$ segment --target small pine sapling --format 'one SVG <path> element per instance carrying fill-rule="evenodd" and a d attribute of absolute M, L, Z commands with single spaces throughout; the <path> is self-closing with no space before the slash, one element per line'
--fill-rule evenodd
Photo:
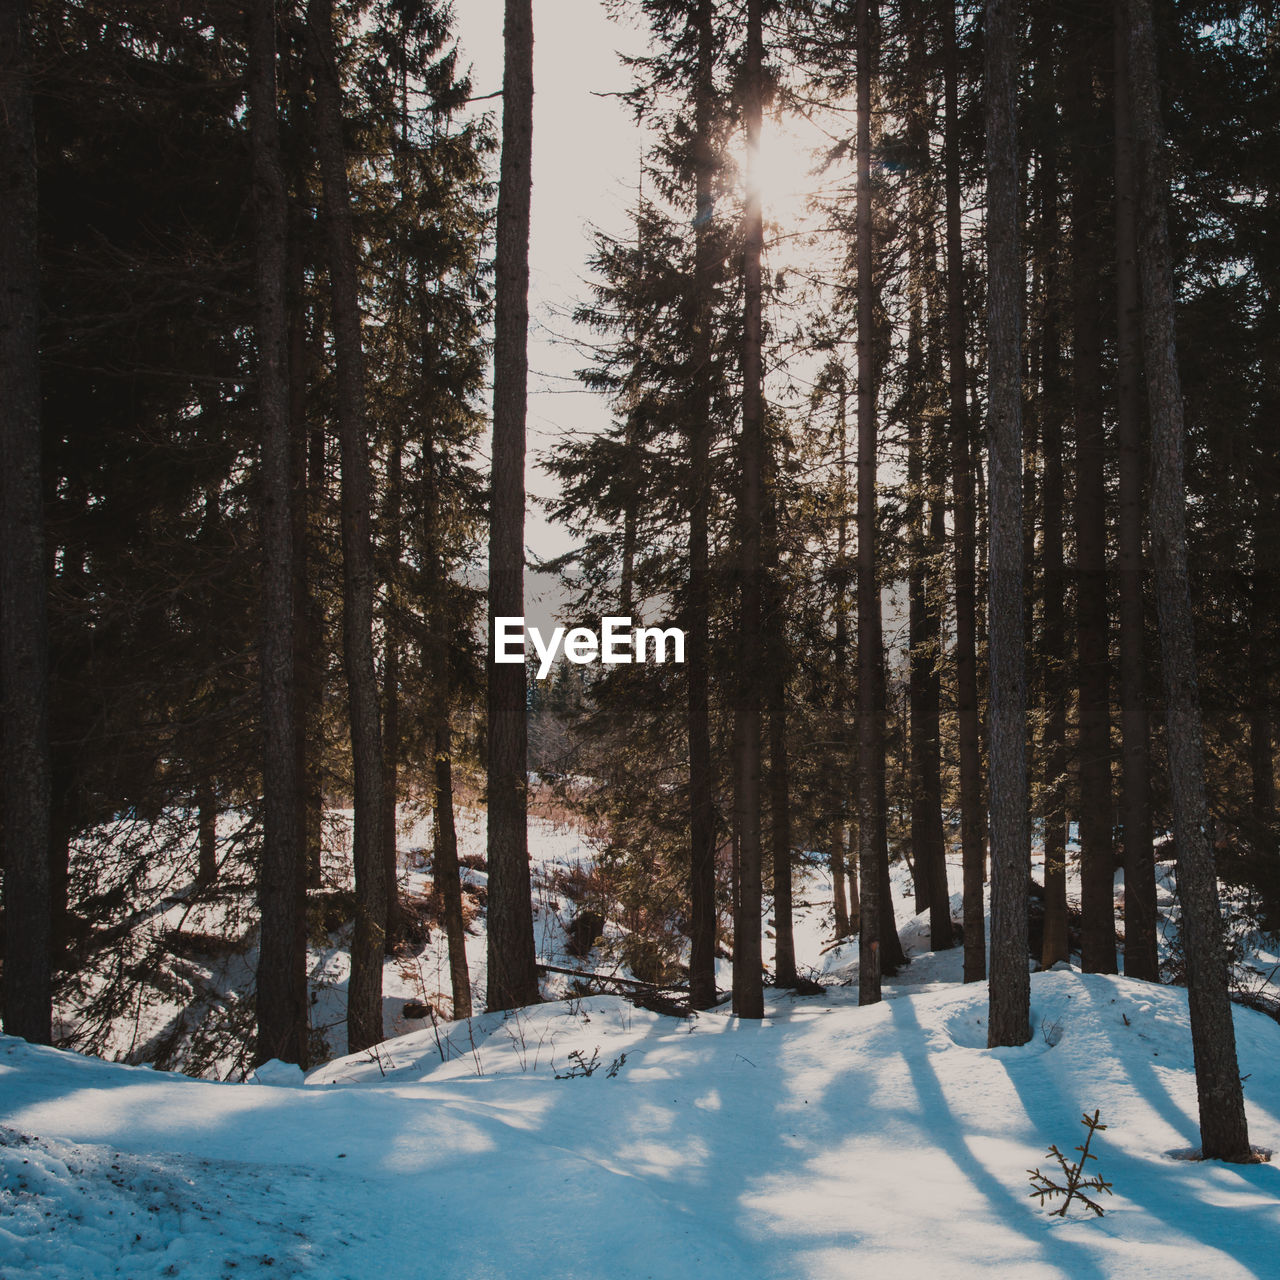
<path fill-rule="evenodd" d="M 1066 1180 L 1065 1185 L 1059 1184 L 1038 1169 L 1028 1171 L 1033 1188 L 1029 1195 L 1038 1198 L 1042 1207 L 1048 1199 L 1061 1195 L 1066 1197 L 1062 1205 L 1053 1211 L 1055 1215 L 1065 1217 L 1072 1199 L 1078 1198 L 1099 1217 L 1104 1215 L 1104 1209 L 1088 1195 L 1088 1191 L 1112 1193 L 1112 1185 L 1099 1175 L 1084 1177 L 1084 1169 L 1088 1160 L 1097 1158 L 1088 1151 L 1095 1132 L 1105 1130 L 1108 1126 L 1099 1122 L 1099 1109 L 1091 1117 L 1084 1112 L 1081 1123 L 1089 1130 L 1084 1144 L 1075 1148 L 1080 1154 L 1079 1160 L 1072 1165 L 1055 1145 L 1051 1145 L 1047 1153 L 1058 1161 Z"/>

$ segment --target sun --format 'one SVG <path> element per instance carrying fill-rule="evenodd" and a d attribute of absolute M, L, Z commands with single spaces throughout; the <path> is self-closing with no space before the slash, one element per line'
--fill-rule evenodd
<path fill-rule="evenodd" d="M 760 193 L 766 220 L 773 223 L 783 231 L 794 231 L 804 222 L 815 187 L 812 127 L 800 117 L 767 118 L 763 126 L 759 150 L 753 170 L 753 181 Z"/>

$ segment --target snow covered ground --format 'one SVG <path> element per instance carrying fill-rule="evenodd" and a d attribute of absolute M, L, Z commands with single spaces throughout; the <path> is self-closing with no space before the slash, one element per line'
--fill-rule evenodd
<path fill-rule="evenodd" d="M 1036 1036 L 1022 1049 L 985 1050 L 985 988 L 940 984 L 914 988 L 863 1010 L 847 988 L 810 998 L 774 996 L 760 1025 L 714 1011 L 685 1021 L 637 1010 L 614 996 L 562 1002 L 442 1028 L 448 1048 L 428 1029 L 323 1067 L 299 1087 L 204 1082 L 0 1040 L 0 1277 L 36 1277 L 423 1277 L 822 1277 L 905 1274 L 1055 1276 L 1274 1277 L 1280 1252 L 1280 1171 L 1272 1164 L 1238 1167 L 1176 1159 L 1198 1141 L 1184 991 L 1062 970 L 1032 977 Z M 1104 1219 L 1074 1207 L 1065 1221 L 1030 1199 L 1027 1169 L 1052 1167 L 1045 1149 L 1082 1142 L 1081 1112 L 1097 1108 L 1108 1128 L 1095 1139 L 1096 1171 L 1115 1185 Z M 1239 1009 L 1236 1018 L 1254 1143 L 1280 1146 L 1280 1028 L 1261 1014 Z"/>
<path fill-rule="evenodd" d="M 830 881 L 816 869 L 797 875 L 797 951 L 803 968 L 827 984 L 820 997 L 770 992 L 766 1020 L 742 1024 L 723 1008 L 683 1020 L 636 1009 L 616 996 L 594 996 L 457 1022 L 404 1019 L 404 1000 L 418 997 L 447 1012 L 447 972 L 438 931 L 413 963 L 388 962 L 387 1043 L 314 1070 L 276 1069 L 249 1083 L 216 1083 L 0 1040 L 0 1278 L 185 1277 L 456 1278 L 528 1280 L 607 1277 L 794 1278 L 930 1273 L 954 1278 L 994 1271 L 1020 1277 L 1270 1277 L 1280 1275 L 1280 1172 L 1273 1164 L 1239 1167 L 1184 1159 L 1199 1141 L 1185 991 L 1063 969 L 1032 976 L 1034 1039 L 1021 1049 L 986 1050 L 986 987 L 959 985 L 960 950 L 930 953 L 926 918 L 907 919 L 904 877 L 894 883 L 904 942 L 913 959 L 874 1008 L 856 1007 L 856 945 L 830 947 Z M 1094 1139 L 1095 1171 L 1114 1184 L 1102 1219 L 1075 1204 L 1064 1221 L 1030 1197 L 1029 1169 L 1057 1172 L 1048 1145 L 1070 1151 L 1085 1139 L 1080 1115 L 1098 1109 L 1107 1128 Z M 565 959 L 563 923 L 573 910 L 557 877 L 592 858 L 590 844 L 571 828 L 532 823 L 539 947 L 544 959 Z M 1259 1013 L 1235 1011 L 1253 1143 L 1280 1148 L 1280 1026 Z M 317 1022 L 341 1023 L 345 958 L 337 940 L 316 955 Z M 425 871 L 414 851 L 430 843 L 428 831 L 405 824 L 403 845 L 409 893 L 425 889 Z M 483 814 L 460 813 L 462 853 L 484 849 Z M 483 996 L 483 916 L 468 943 L 476 995 Z"/>

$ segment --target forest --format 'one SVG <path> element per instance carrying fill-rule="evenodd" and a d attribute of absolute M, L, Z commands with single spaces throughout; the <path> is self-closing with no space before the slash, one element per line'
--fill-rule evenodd
<path fill-rule="evenodd" d="M 107 1227 L 75 1217 L 63 1174 L 103 1187 L 87 1142 L 153 1158 L 72 1112 L 31 1136 L 92 1059 L 232 1083 L 361 1087 L 371 1133 L 398 1123 L 377 1099 L 388 1080 L 503 1076 L 496 1043 L 529 1075 L 630 1083 L 713 1020 L 745 1038 L 700 1060 L 715 1080 L 767 1056 L 794 1092 L 817 1072 L 876 1072 L 898 1054 L 930 1133 L 958 1124 L 960 1067 L 923 1076 L 937 1039 L 1010 1075 L 1075 1054 L 1065 1111 L 1044 1077 L 1018 1094 L 1033 1123 L 1013 1171 L 1112 1106 L 1121 1078 L 1154 1110 L 1156 1069 L 1113 1038 L 1147 1017 L 1159 1021 L 1181 1117 L 1150 1151 L 1229 1166 L 1276 1244 L 1280 1201 L 1266 1166 L 1280 1120 L 1269 1092 L 1280 1007 L 1280 818 L 1275 787 L 1280 691 L 1280 9 L 1270 0 L 601 0 L 563 6 L 628 32 L 621 91 L 597 92 L 634 130 L 623 220 L 598 224 L 585 148 L 580 192 L 538 178 L 578 144 L 534 129 L 543 31 L 570 29 L 529 0 L 462 17 L 447 0 L 0 0 L 0 610 L 2 991 L 0 1155 L 36 1141 L 61 1237 L 88 1251 L 65 1275 L 225 1274 L 169 1255 L 177 1230 L 138 1238 L 133 1272 L 105 1270 Z M 1111 1152 L 1147 1198 L 1133 1248 L 1072 1265 L 1083 1235 L 1057 1238 L 1043 1274 L 1149 1275 L 1161 1179 L 1211 1176 L 1150 1172 L 1129 1147 Z M 584 226 L 592 248 L 559 315 L 539 304 L 538 219 Z M 737 1234 L 714 1243 L 712 1274 L 845 1274 L 857 1251 L 772 1256 Z M 553 345 L 586 415 L 535 432 L 529 396 Z M 1203 1274 L 1265 1275 L 1208 1219 L 1190 1219 Z M 0 1263 L 55 1271 L 0 1194 Z M 779 1214 L 804 1184 L 799 1162 L 742 1196 Z M 535 583 L 554 582 L 554 617 L 511 662 L 515 618 L 541 626 Z M 502 84 L 476 79 L 464 34 L 487 24 Z M 463 1262 L 446 1274 L 542 1275 L 515 1255 Z M 343 1275 L 317 1234 L 288 1274 Z M 1007 1178 L 973 1156 L 950 1153 L 966 1188 Z M 546 1274 L 632 1275 L 626 1268 L 553 1256 Z M 944 1253 L 958 1276 L 1018 1255 Z M 594 661 L 621 620 L 635 657 Z M 576 110 L 590 113 L 596 70 L 584 56 Z M 826 1012 L 837 1032 L 815 1049 L 803 1027 Z M 1036 1212 L 989 1193 L 993 1222 Z M 262 1257 L 286 1249 L 263 1216 Z M 634 1274 L 688 1274 L 688 1258 Z"/>

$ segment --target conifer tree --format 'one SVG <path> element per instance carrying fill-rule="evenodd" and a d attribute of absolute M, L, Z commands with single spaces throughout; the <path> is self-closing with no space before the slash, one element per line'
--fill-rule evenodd
<path fill-rule="evenodd" d="M 1018 213 L 1017 78 L 1019 40 L 1016 0 L 987 0 L 985 11 L 985 59 L 988 275 L 987 300 L 990 468 L 990 789 L 992 866 L 988 1041 L 991 1046 L 1024 1044 L 1030 1037 L 1027 947 L 1027 884 L 1029 876 L 1029 825 L 1025 747 L 1026 702 L 1023 645 L 1023 611 L 1020 321 L 1023 289 Z"/>
<path fill-rule="evenodd" d="M 48 636 L 41 447 L 37 178 L 27 6 L 22 0 L 5 0 L 0 9 L 0 202 L 6 210 L 6 229 L 0 237 L 0 589 L 0 703 L 3 724 L 5 961 L 2 1011 L 6 1033 L 44 1044 L 51 1040 L 51 967 L 49 872 L 51 781 L 48 709 Z"/>
<path fill-rule="evenodd" d="M 1126 0 L 1129 84 L 1133 114 L 1139 197 L 1138 238 L 1144 350 L 1151 432 L 1150 523 L 1165 694 L 1166 737 L 1193 1044 L 1204 1157 L 1245 1163 L 1252 1158 L 1237 1060 L 1214 857 L 1211 845 L 1187 560 L 1183 406 L 1175 334 L 1173 269 L 1168 232 L 1168 179 L 1164 164 L 1154 30 L 1149 0 Z"/>
<path fill-rule="evenodd" d="M 537 1002 L 539 995 L 533 936 L 527 840 L 527 729 L 525 717 L 525 665 L 493 663 L 495 618 L 523 615 L 525 426 L 528 358 L 527 354 L 533 74 L 532 0 L 507 0 L 505 9 L 502 149 L 497 231 L 494 361 L 494 409 L 490 508 L 488 716 L 488 1009 L 506 1009 Z"/>

